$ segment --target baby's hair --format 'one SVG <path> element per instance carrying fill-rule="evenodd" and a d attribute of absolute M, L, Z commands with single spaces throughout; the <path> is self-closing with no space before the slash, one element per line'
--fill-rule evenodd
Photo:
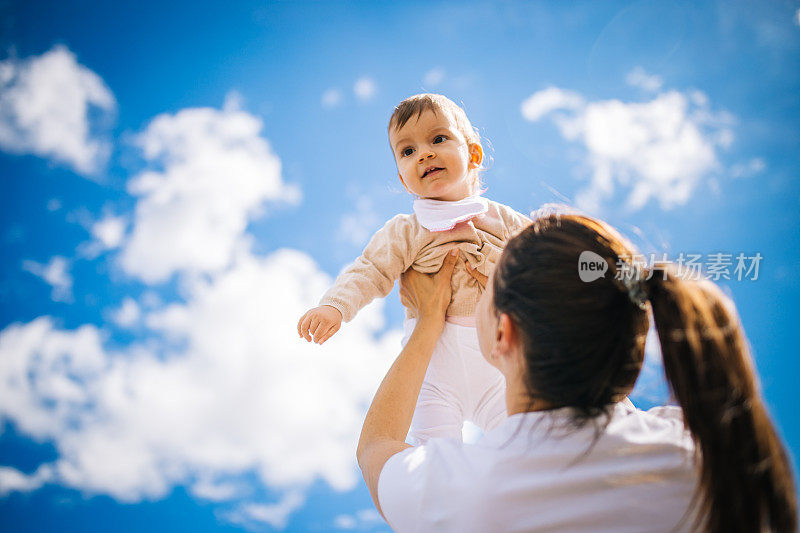
<path fill-rule="evenodd" d="M 473 127 L 463 108 L 442 94 L 422 93 L 406 98 L 397 105 L 389 121 L 388 129 L 398 131 L 415 115 L 418 120 L 424 111 L 431 111 L 436 114 L 440 112 L 448 114 L 455 123 L 457 128 L 462 134 L 468 144 L 474 143 L 482 146 L 480 136 L 477 129 Z M 483 190 L 483 185 L 480 174 L 483 169 L 483 161 L 473 172 L 473 182 L 471 186 L 472 192 L 476 193 Z"/>

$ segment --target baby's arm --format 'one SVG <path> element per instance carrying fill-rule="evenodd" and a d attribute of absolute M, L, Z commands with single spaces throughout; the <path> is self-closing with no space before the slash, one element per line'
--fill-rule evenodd
<path fill-rule="evenodd" d="M 530 225 L 532 221 L 530 217 L 516 211 L 508 206 L 504 206 L 505 208 L 504 219 L 506 224 L 510 231 L 511 236 L 516 235 L 521 230 Z"/>
<path fill-rule="evenodd" d="M 391 292 L 395 281 L 413 262 L 413 252 L 415 231 L 407 215 L 398 215 L 386 223 L 372 238 L 360 256 L 338 276 L 333 285 L 322 298 L 319 306 L 308 311 L 298 322 L 298 334 L 308 340 L 321 344 L 338 331 L 342 321 L 349 322 L 359 310 L 377 297 L 384 297 Z"/>

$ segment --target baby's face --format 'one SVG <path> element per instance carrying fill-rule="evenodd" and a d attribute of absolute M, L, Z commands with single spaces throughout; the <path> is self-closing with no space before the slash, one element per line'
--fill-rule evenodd
<path fill-rule="evenodd" d="M 468 145 L 464 137 L 447 113 L 425 110 L 419 118 L 413 117 L 399 130 L 391 129 L 389 138 L 398 168 L 400 179 L 408 190 L 422 198 L 451 201 L 461 200 L 471 195 L 471 170 L 478 167 L 482 153 L 478 144 Z"/>

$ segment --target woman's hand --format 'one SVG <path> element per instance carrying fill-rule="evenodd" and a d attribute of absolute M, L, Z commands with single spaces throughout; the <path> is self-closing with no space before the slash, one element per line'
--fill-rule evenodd
<path fill-rule="evenodd" d="M 401 275 L 399 289 L 400 298 L 403 305 L 413 310 L 420 321 L 439 320 L 444 323 L 446 311 L 451 301 L 452 296 L 451 277 L 458 258 L 458 249 L 454 248 L 446 255 L 441 268 L 435 275 L 423 274 L 411 269 Z"/>

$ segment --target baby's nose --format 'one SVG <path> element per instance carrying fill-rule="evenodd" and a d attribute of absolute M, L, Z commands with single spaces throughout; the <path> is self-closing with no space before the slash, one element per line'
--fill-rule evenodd
<path fill-rule="evenodd" d="M 434 153 L 429 151 L 430 152 L 425 153 L 421 153 L 421 154 L 419 158 L 419 162 L 421 162 L 427 159 L 433 158 L 435 154 Z"/>

